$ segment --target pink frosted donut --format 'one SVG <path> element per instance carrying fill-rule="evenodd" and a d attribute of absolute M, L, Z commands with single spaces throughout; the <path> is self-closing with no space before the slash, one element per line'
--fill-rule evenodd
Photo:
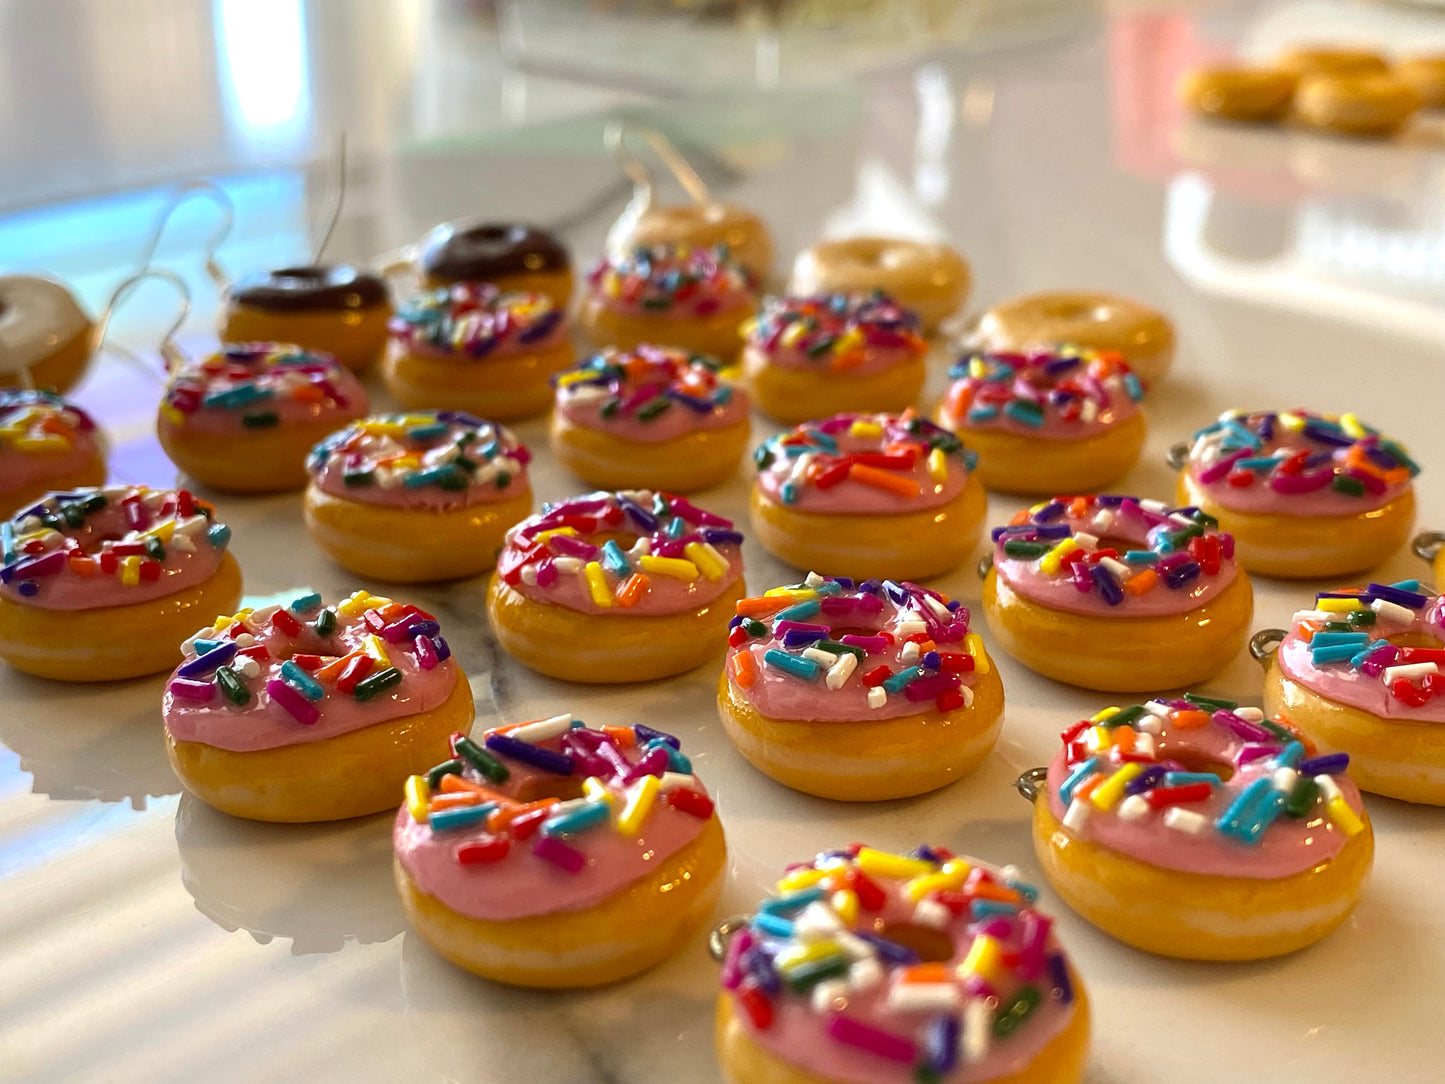
<path fill-rule="evenodd" d="M 29 390 L 0 390 L 0 515 L 8 516 L 15 509 L 36 501 L 49 492 L 103 484 L 106 474 L 104 442 L 94 421 L 86 411 L 53 393 Z"/>

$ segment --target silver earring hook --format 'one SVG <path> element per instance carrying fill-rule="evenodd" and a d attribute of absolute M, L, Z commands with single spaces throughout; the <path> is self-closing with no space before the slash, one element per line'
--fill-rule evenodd
<path fill-rule="evenodd" d="M 216 256 L 217 251 L 228 235 L 234 223 L 235 213 L 234 205 L 228 194 L 213 182 L 198 177 L 177 185 L 158 216 L 138 264 L 139 270 L 143 272 L 149 269 L 158 249 L 166 228 L 176 211 L 194 195 L 205 195 L 221 213 L 221 220 L 204 247 L 204 265 L 208 275 L 220 290 L 224 291 L 229 285 L 229 278 L 218 262 Z"/>
<path fill-rule="evenodd" d="M 627 129 L 625 123 L 619 120 L 608 122 L 604 132 L 604 142 L 607 150 L 623 171 L 632 180 L 638 192 L 647 192 L 649 199 L 654 186 L 652 175 L 646 165 L 633 155 L 626 142 Z"/>
<path fill-rule="evenodd" d="M 609 152 L 640 191 L 647 191 L 649 198 L 655 186 L 651 172 L 631 151 L 627 144 L 628 135 L 634 133 L 643 139 L 693 200 L 700 204 L 710 203 L 712 198 L 707 185 L 677 148 L 659 131 L 649 128 L 629 128 L 624 121 L 614 120 L 607 125 L 604 134 L 605 144 Z"/>
<path fill-rule="evenodd" d="M 168 370 L 187 362 L 186 354 L 174 343 L 174 338 L 187 320 L 191 307 L 191 296 L 188 286 L 180 276 L 166 269 L 147 267 L 120 283 L 110 297 L 96 322 L 92 337 L 92 350 L 98 353 L 104 344 L 114 314 L 142 281 L 152 278 L 169 282 L 178 292 L 180 304 L 176 319 L 163 336 L 159 348 Z M 113 347 L 134 361 L 134 355 L 122 348 Z"/>
<path fill-rule="evenodd" d="M 335 230 L 342 212 L 346 191 L 346 136 L 343 131 L 338 137 L 335 160 L 335 173 L 332 204 L 326 220 L 324 228 L 312 249 L 311 261 L 312 265 L 319 265 L 322 256 Z"/>

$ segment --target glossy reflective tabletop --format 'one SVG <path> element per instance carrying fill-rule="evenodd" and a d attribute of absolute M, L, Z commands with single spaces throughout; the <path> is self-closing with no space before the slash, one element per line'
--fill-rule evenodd
<path fill-rule="evenodd" d="M 820 235 L 866 231 L 949 238 L 971 258 L 977 280 L 968 313 L 1009 295 L 1049 287 L 1101 288 L 1135 296 L 1170 313 L 1181 334 L 1176 373 L 1148 399 L 1149 446 L 1120 491 L 1168 497 L 1167 447 L 1230 406 L 1353 410 L 1407 444 L 1421 464 L 1420 526 L 1444 527 L 1445 155 L 1435 119 L 1395 144 L 1348 143 L 1294 130 L 1231 130 L 1184 120 L 1171 102 L 1174 77 L 1195 59 L 1236 51 L 1257 57 L 1321 35 L 1445 48 L 1445 22 L 1425 9 L 1325 3 L 1133 8 L 1106 17 L 1030 4 L 1031 18 L 955 25 L 949 41 L 881 50 L 811 38 L 751 40 L 693 69 L 685 34 L 637 64 L 597 49 L 585 78 L 571 69 L 592 39 L 580 4 L 552 24 L 504 3 L 504 43 L 464 4 L 19 2 L 0 9 L 0 271 L 48 271 L 71 281 L 93 311 L 131 267 L 170 182 L 204 172 L 230 193 L 238 220 L 218 259 L 231 272 L 298 261 L 330 195 L 321 158 L 341 127 L 351 140 L 347 203 L 329 253 L 372 260 L 445 218 L 480 213 L 556 224 L 581 262 L 592 258 L 629 192 L 601 145 L 607 117 L 627 114 L 671 131 L 719 194 L 762 212 L 787 257 Z M 678 957 L 636 981 L 577 995 L 504 990 L 456 971 L 409 933 L 391 883 L 388 816 L 312 828 L 233 821 L 184 795 L 166 762 L 158 713 L 161 678 L 97 687 L 46 683 L 0 668 L 0 1079 L 8 1081 L 467 1081 L 578 1084 L 715 1081 L 711 1013 L 716 975 L 700 933 Z M 1093 1082 L 1439 1080 L 1445 1049 L 1438 1009 L 1445 997 L 1445 812 L 1370 798 L 1378 847 L 1375 873 L 1354 916 L 1324 943 L 1285 959 L 1246 965 L 1183 964 L 1144 956 L 1095 931 L 1043 893 L 1094 999 Z M 718 661 L 676 680 L 637 687 L 585 688 L 536 677 L 500 652 L 486 626 L 481 580 L 404 592 L 439 615 L 473 686 L 480 726 L 572 710 L 592 723 L 648 722 L 680 734 L 717 799 L 730 844 L 729 878 L 716 917 L 748 909 L 785 863 L 854 839 L 896 849 L 931 841 L 1036 874 L 1025 804 L 1010 781 L 1052 755 L 1059 731 L 1112 698 L 1053 684 L 996 655 L 1008 694 L 1003 740 L 974 776 L 920 799 L 852 807 L 793 794 L 751 770 L 722 736 L 712 701 Z M 156 283 L 118 315 L 109 348 L 77 395 L 108 427 L 118 479 L 171 485 L 175 474 L 155 444 L 156 346 L 173 301 Z M 296 496 L 217 499 L 246 575 L 248 602 L 358 586 L 307 543 Z M 217 303 L 200 267 L 214 212 L 199 200 L 179 214 L 157 257 L 190 281 L 195 304 L 182 341 L 204 350 Z M 542 421 L 515 427 L 534 450 L 538 498 L 558 499 L 582 488 L 549 457 Z M 1255 627 L 1281 625 L 1318 585 L 1258 581 Z M 1257 703 L 1261 672 L 1244 654 L 1201 691 Z M 748 540 L 747 583 L 757 591 L 798 577 Z M 699 503 L 744 520 L 748 479 L 743 471 Z M 980 590 L 970 565 L 935 582 L 976 609 Z M 1423 564 L 1401 551 L 1374 578 L 1423 576 Z M 994 498 L 989 522 L 1003 522 L 1021 503 Z M 929 394 L 939 393 L 947 349 L 938 349 Z"/>

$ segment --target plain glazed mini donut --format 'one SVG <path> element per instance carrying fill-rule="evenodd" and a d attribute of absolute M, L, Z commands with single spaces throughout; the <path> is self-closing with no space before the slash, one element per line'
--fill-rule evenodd
<path fill-rule="evenodd" d="M 467 411 L 493 420 L 508 421 L 545 413 L 552 401 L 551 376 L 571 365 L 574 357 L 563 312 L 545 294 L 505 292 L 490 284 L 461 283 L 420 293 L 403 304 L 389 323 L 390 343 L 382 364 L 382 378 L 389 392 L 407 408 Z"/>
<path fill-rule="evenodd" d="M 744 328 L 745 344 L 741 360 L 744 378 L 760 409 L 772 419 L 790 424 L 850 411 L 900 412 L 916 405 L 926 375 L 925 362 L 928 347 L 917 316 L 879 291 L 864 295 L 833 294 L 808 297 L 768 297 L 757 317 Z"/>
<path fill-rule="evenodd" d="M 1422 104 L 1420 95 L 1411 84 L 1390 74 L 1364 75 L 1316 75 L 1303 78 L 1295 99 L 1296 113 L 1303 122 L 1313 127 L 1352 136 L 1373 137 L 1388 137 L 1398 132 Z"/>
<path fill-rule="evenodd" d="M 983 611 L 997 643 L 1020 662 L 1045 676 L 1085 688 L 1109 691 L 1134 691 L 1181 687 L 1215 676 L 1237 656 L 1247 637 L 1254 602 L 1250 582 L 1235 560 L 1233 539 L 1196 508 L 1169 509 L 1160 502 L 1120 496 L 1057 497 L 1018 514 L 1009 526 L 993 530 L 995 549 L 983 588 Z"/>
<path fill-rule="evenodd" d="M 869 580 L 861 584 L 810 574 L 803 582 L 739 601 L 729 636 L 729 651 L 718 688 L 718 713 L 732 743 L 755 767 L 783 784 L 806 793 L 843 801 L 871 801 L 915 796 L 952 783 L 974 769 L 991 751 L 1002 725 L 1003 687 L 978 635 L 969 630 L 969 611 L 956 600 L 909 582 Z"/>
<path fill-rule="evenodd" d="M 1033 495 L 1093 492 L 1125 475 L 1135 465 L 1146 436 L 1146 423 L 1137 403 L 1143 398 L 1143 387 L 1121 355 L 1066 347 L 1025 353 L 997 354 L 970 352 L 949 369 L 950 384 L 936 418 L 940 425 L 954 432 L 979 457 L 977 472 L 985 487 L 992 491 Z"/>
<path fill-rule="evenodd" d="M 994 867 L 940 848 L 921 846 L 903 855 L 854 844 L 788 867 L 771 895 L 733 932 L 723 955 L 715 1033 L 718 1058 L 728 1084 L 904 1084 L 913 1080 L 947 1084 L 1078 1084 L 1085 1071 L 1090 1031 L 1089 1007 L 1084 987 L 1055 936 L 1053 920 L 1036 910 L 1037 889 L 1021 880 L 1016 869 Z"/>
<path fill-rule="evenodd" d="M 0 658 L 23 672 L 63 681 L 110 681 L 167 671 L 177 664 L 182 641 L 217 613 L 235 610 L 241 596 L 241 572 L 228 550 L 231 529 L 216 520 L 214 508 L 184 490 L 166 491 L 128 485 L 54 493 L 0 525 Z"/>
<path fill-rule="evenodd" d="M 1016 352 L 1062 345 L 1121 354 L 1146 387 L 1163 379 L 1174 359 L 1175 335 L 1171 322 L 1157 311 L 1129 299 L 1098 292 L 1049 292 L 1024 296 L 994 306 L 981 317 L 978 328 L 979 346 L 994 352 Z"/>
<path fill-rule="evenodd" d="M 551 233 L 536 226 L 514 223 L 473 222 L 441 224 L 430 231 L 417 245 L 417 260 L 424 287 L 435 288 L 461 283 L 489 283 L 506 292 L 535 293 L 547 296 L 559 312 L 565 312 L 570 304 L 573 285 L 570 256 L 562 242 Z"/>
<path fill-rule="evenodd" d="M 1392 72 L 1397 78 L 1411 86 L 1421 98 L 1423 107 L 1433 109 L 1445 108 L 1445 52 L 1404 57 L 1394 64 Z"/>
<path fill-rule="evenodd" d="M 757 285 L 751 274 L 721 249 L 674 245 L 655 245 L 605 257 L 589 271 L 586 295 L 579 322 L 593 344 L 629 350 L 648 343 L 713 356 L 730 365 L 741 349 L 741 329 L 757 308 Z"/>
<path fill-rule="evenodd" d="M 388 287 L 380 276 L 346 265 L 289 267 L 244 277 L 227 288 L 219 331 L 222 343 L 289 342 L 301 347 L 330 354 L 350 370 L 363 373 L 374 365 L 385 349 L 391 305 Z"/>
<path fill-rule="evenodd" d="M 986 514 L 986 495 L 975 472 L 976 458 L 953 434 L 907 410 L 902 414 L 842 414 L 798 426 L 767 441 L 754 453 L 758 474 L 750 501 L 750 518 L 760 543 L 777 557 L 799 568 L 855 578 L 886 577 L 921 579 L 941 574 L 967 561 L 981 535 Z"/>
<path fill-rule="evenodd" d="M 1339 44 L 1308 44 L 1289 49 L 1280 55 L 1276 62 L 1279 67 L 1300 76 L 1327 75 L 1349 76 L 1382 74 L 1389 69 L 1388 62 L 1375 49 Z"/>
<path fill-rule="evenodd" d="M 935 329 L 942 321 L 962 308 L 968 297 L 971 281 L 970 267 L 961 255 L 949 245 L 883 237 L 861 237 L 821 242 L 800 253 L 795 261 L 788 293 L 803 297 L 820 294 L 867 294 L 879 289 L 919 317 L 926 332 Z"/>
<path fill-rule="evenodd" d="M 757 283 L 765 283 L 771 271 L 774 244 L 767 226 L 757 215 L 743 207 L 716 201 L 697 203 L 649 206 L 631 221 L 620 220 L 608 237 L 609 247 L 623 254 L 636 248 L 679 244 L 702 248 L 722 247 L 730 260 L 746 269 Z"/>
<path fill-rule="evenodd" d="M 1373 862 L 1373 835 L 1354 783 L 1344 773 L 1350 758 L 1336 754 L 1315 756 L 1291 721 L 1228 701 L 1189 695 L 1104 710 L 1069 727 L 1034 801 L 1033 846 L 1049 882 L 1070 907 L 1104 932 L 1139 949 L 1164 956 L 1204 960 L 1254 960 L 1294 952 L 1326 936 L 1350 915 Z"/>
<path fill-rule="evenodd" d="M 1300 410 L 1244 413 L 1235 409 L 1193 435 L 1178 479 L 1179 502 L 1199 507 L 1234 536 L 1239 562 L 1249 571 L 1285 578 L 1308 578 L 1346 574 L 1379 564 L 1405 544 L 1414 520 L 1415 504 L 1411 480 L 1419 469 L 1401 446 L 1351 415 L 1322 415 Z"/>
<path fill-rule="evenodd" d="M 744 595 L 741 535 L 728 520 L 675 495 L 630 489 L 614 493 L 598 492 L 550 505 L 510 530 L 488 593 L 488 612 L 496 639 L 512 656 L 536 671 L 565 680 L 607 684 L 654 680 L 696 668 L 721 651 L 735 603 Z"/>
<path fill-rule="evenodd" d="M 470 729 L 474 714 L 472 695 L 435 618 L 418 607 L 360 591 L 332 606 L 316 593 L 219 618 L 182 644 L 183 660 L 168 681 L 162 707 L 169 761 L 186 788 L 220 812 L 255 820 L 300 823 L 346 819 L 391 809 L 402 782 L 449 754 L 449 735 Z"/>
<path fill-rule="evenodd" d="M 334 434 L 314 448 L 307 462 L 311 479 L 304 498 L 305 523 L 310 536 L 335 562 L 352 572 L 390 582 L 440 581 L 476 575 L 493 567 L 507 529 L 527 515 L 533 504 L 527 469 L 531 454 L 504 428 L 460 412 L 442 411 L 368 417 Z"/>
<path fill-rule="evenodd" d="M 552 452 L 563 465 L 591 484 L 610 489 L 643 488 L 685 493 L 716 486 L 734 475 L 745 452 L 750 434 L 749 397 L 724 376 L 721 363 L 707 356 L 643 344 L 633 351 L 604 348 L 573 370 L 558 374 L 550 431 Z"/>
<path fill-rule="evenodd" d="M 1297 74 L 1277 68 L 1231 65 L 1203 66 L 1187 72 L 1180 81 L 1178 94 L 1182 102 L 1193 111 L 1207 117 L 1246 122 L 1271 122 L 1283 119 L 1290 107 L 1298 81 Z"/>
<path fill-rule="evenodd" d="M 219 352 L 172 369 L 157 416 L 157 436 L 170 459 L 188 476 L 216 490 L 249 493 L 300 489 L 307 483 L 307 454 L 325 436 L 368 413 L 368 394 L 354 375 L 331 356 L 277 343 L 226 343 Z"/>
<path fill-rule="evenodd" d="M 16 510 L 39 501 L 46 493 L 102 485 L 106 480 L 105 442 L 92 417 L 80 407 L 49 392 L 22 390 L 0 390 L 0 516 L 7 517 Z"/>
<path fill-rule="evenodd" d="M 25 386 L 27 372 L 30 385 L 64 394 L 79 381 L 92 357 L 92 323 L 70 291 L 56 281 L 28 275 L 0 275 L 0 355 L 6 363 L 0 370 L 0 388 Z"/>
<path fill-rule="evenodd" d="M 458 966 L 495 981 L 530 987 L 585 987 L 614 982 L 656 966 L 679 949 L 704 924 L 726 878 L 726 845 L 713 804 L 676 737 L 645 725 L 588 727 L 568 713 L 556 717 L 493 728 L 474 739 L 455 734 L 450 758 L 408 781 L 393 831 L 395 881 L 411 925 L 437 952 Z"/>
<path fill-rule="evenodd" d="M 1267 667 L 1264 696 L 1266 710 L 1287 714 L 1321 749 L 1349 754 L 1354 776 L 1363 790 L 1411 802 L 1445 806 L 1445 625 L 1445 604 L 1437 593 L 1414 580 L 1320 593 L 1311 609 L 1297 613 Z"/>

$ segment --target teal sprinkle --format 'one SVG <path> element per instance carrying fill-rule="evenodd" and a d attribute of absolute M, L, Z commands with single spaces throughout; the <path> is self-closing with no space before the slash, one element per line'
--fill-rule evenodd
<path fill-rule="evenodd" d="M 230 528 L 223 524 L 213 524 L 207 531 L 207 539 L 214 548 L 222 549 L 227 546 L 231 538 L 232 533 Z"/>
<path fill-rule="evenodd" d="M 764 653 L 764 664 L 770 667 L 806 680 L 814 680 L 818 675 L 821 668 L 816 662 L 786 653 L 777 649 L 770 649 Z"/>
<path fill-rule="evenodd" d="M 1004 413 L 1015 420 L 1029 426 L 1037 428 L 1043 425 L 1044 419 L 1042 410 L 1035 405 L 1024 400 L 1013 400 L 1004 407 Z"/>
<path fill-rule="evenodd" d="M 815 599 L 809 599 L 795 604 L 781 611 L 775 616 L 778 621 L 805 621 L 819 613 L 821 609 L 821 603 Z"/>
<path fill-rule="evenodd" d="M 545 821 L 542 826 L 543 834 L 549 836 L 582 832 L 606 823 L 611 809 L 607 803 L 598 801 L 588 803 L 562 814 L 554 816 Z"/>
<path fill-rule="evenodd" d="M 305 614 L 320 607 L 322 600 L 321 594 L 315 592 L 294 599 L 289 607 L 292 612 L 298 614 Z"/>
<path fill-rule="evenodd" d="M 288 684 L 295 688 L 306 698 L 313 701 L 320 700 L 324 694 L 323 687 L 293 661 L 288 659 L 282 665 L 280 671 L 282 679 Z"/>
<path fill-rule="evenodd" d="M 924 674 L 922 666 L 915 666 L 893 675 L 882 682 L 882 686 L 888 693 L 898 693 L 914 680 Z"/>

